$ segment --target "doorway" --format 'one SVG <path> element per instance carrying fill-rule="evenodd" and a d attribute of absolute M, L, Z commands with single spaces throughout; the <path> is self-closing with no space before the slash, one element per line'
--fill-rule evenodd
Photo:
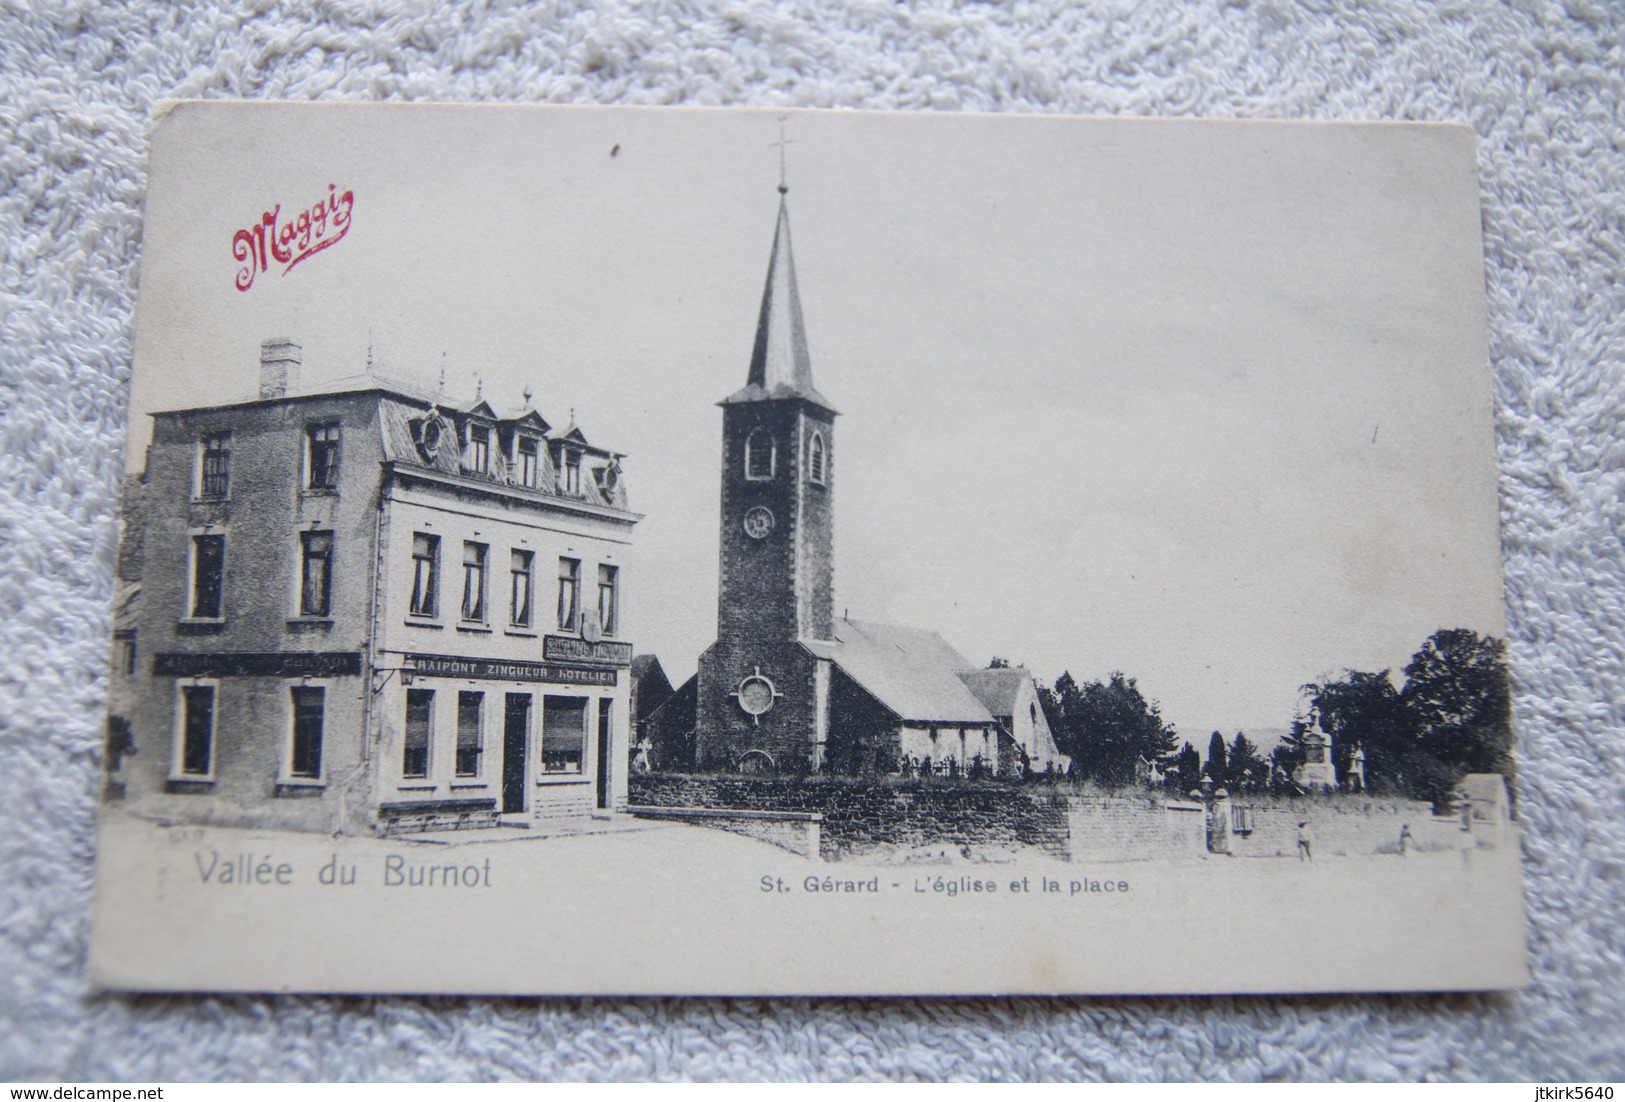
<path fill-rule="evenodd" d="M 608 810 L 611 806 L 611 749 L 613 741 L 611 734 L 612 700 L 608 698 L 600 698 L 598 706 L 597 789 L 597 808 Z"/>
<path fill-rule="evenodd" d="M 525 811 L 526 768 L 532 696 L 524 693 L 506 693 L 503 745 L 501 812 L 516 813 Z"/>

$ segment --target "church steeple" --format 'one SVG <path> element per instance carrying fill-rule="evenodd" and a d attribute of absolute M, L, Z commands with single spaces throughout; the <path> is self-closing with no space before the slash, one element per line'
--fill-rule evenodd
<path fill-rule="evenodd" d="M 785 188 L 781 183 L 777 224 L 763 293 L 746 387 L 725 399 L 722 405 L 782 399 L 803 399 L 835 412 L 813 385 L 805 329 L 795 275 Z"/>
<path fill-rule="evenodd" d="M 817 768 L 828 695 L 828 670 L 808 645 L 833 641 L 833 498 L 838 470 L 834 433 L 835 412 L 813 385 L 792 257 L 788 216 L 780 183 L 781 200 L 746 387 L 723 401 L 717 640 L 700 658 L 697 680 L 696 760 L 705 768 L 736 768 L 766 761 L 769 768 Z"/>

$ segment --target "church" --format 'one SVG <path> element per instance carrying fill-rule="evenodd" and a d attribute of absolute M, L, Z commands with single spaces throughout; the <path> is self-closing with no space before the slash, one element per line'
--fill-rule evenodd
<path fill-rule="evenodd" d="M 1025 669 L 978 669 L 934 631 L 837 618 L 834 613 L 834 497 L 838 475 L 834 406 L 814 385 L 792 254 L 786 187 L 781 183 L 777 221 L 746 385 L 723 400 L 717 640 L 699 657 L 697 674 L 655 712 L 649 723 L 656 767 L 721 771 L 882 775 L 1007 776 L 1066 767 L 1045 719 L 1031 675 Z"/>

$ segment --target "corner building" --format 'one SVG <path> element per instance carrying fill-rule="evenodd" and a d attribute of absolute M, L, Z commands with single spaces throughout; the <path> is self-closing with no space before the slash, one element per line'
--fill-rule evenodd
<path fill-rule="evenodd" d="M 501 413 L 482 400 L 460 405 L 380 381 L 337 393 L 298 393 L 301 350 L 290 341 L 267 341 L 262 349 L 259 399 L 231 405 L 159 413 L 126 543 L 130 622 L 119 640 L 123 683 L 110 729 L 119 731 L 120 753 L 109 756 L 109 793 L 140 815 L 192 823 L 346 833 L 459 829 L 608 811 L 625 804 L 631 646 L 624 611 L 633 525 L 618 454 L 590 443 L 574 422 L 557 432 L 531 407 Z"/>

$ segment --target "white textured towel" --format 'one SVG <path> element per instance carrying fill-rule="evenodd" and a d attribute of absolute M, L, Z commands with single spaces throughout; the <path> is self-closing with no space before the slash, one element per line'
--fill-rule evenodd
<path fill-rule="evenodd" d="M 1316 3 L 1149 0 L 1098 5 L 813 2 L 491 4 L 481 0 L 351 0 L 319 5 L 148 1 L 40 5 L 0 0 L 0 777 L 0 1079 L 593 1078 L 1625 1079 L 1625 561 L 1619 542 L 1625 502 L 1621 364 L 1625 359 L 1625 6 L 1601 3 L 1332 0 Z M 951 110 L 1466 121 L 1479 133 L 1511 644 L 1534 985 L 1504 997 L 816 1002 L 86 997 L 84 971 L 115 535 L 138 259 L 146 122 L 161 96 L 775 105 Z"/>

